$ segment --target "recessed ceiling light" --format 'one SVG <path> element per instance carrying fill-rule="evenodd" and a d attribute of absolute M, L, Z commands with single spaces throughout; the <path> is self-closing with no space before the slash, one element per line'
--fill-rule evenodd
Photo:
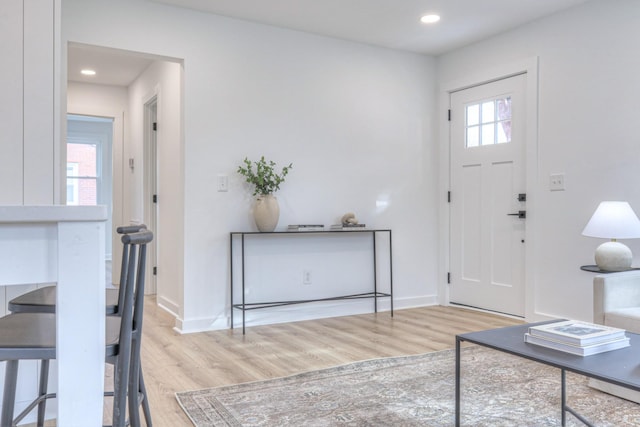
<path fill-rule="evenodd" d="M 440 20 L 440 16 L 435 14 L 430 14 L 422 16 L 421 21 L 422 23 L 426 23 L 429 24 L 438 22 Z"/>
<path fill-rule="evenodd" d="M 92 76 L 96 75 L 96 71 L 95 70 L 87 69 L 83 69 L 82 71 L 81 69 L 81 74 L 88 76 Z"/>

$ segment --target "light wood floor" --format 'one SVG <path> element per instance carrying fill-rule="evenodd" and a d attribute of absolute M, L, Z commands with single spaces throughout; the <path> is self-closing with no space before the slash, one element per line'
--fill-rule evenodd
<path fill-rule="evenodd" d="M 156 305 L 154 298 L 146 301 L 142 360 L 145 378 L 155 427 L 191 426 L 190 422 L 177 403 L 174 394 L 178 392 L 278 377 L 373 358 L 421 353 L 453 348 L 455 344 L 455 334 L 516 324 L 521 322 L 513 319 L 466 309 L 439 306 L 396 311 L 393 319 L 388 312 L 247 328 L 245 337 L 240 329 L 181 335 L 173 331 L 174 319 Z"/>

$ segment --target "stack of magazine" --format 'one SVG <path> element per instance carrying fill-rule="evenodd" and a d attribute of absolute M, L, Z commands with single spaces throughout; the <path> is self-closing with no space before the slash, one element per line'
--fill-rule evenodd
<path fill-rule="evenodd" d="M 587 356 L 618 349 L 629 346 L 629 339 L 625 334 L 625 330 L 617 328 L 578 321 L 568 320 L 530 327 L 524 338 L 526 342 L 581 356 Z"/>
<path fill-rule="evenodd" d="M 288 225 L 287 230 L 290 231 L 323 231 L 324 229 L 324 225 L 322 224 L 295 224 L 291 225 Z"/>
<path fill-rule="evenodd" d="M 343 230 L 341 231 L 348 230 L 363 230 L 367 227 L 366 226 L 365 224 L 332 224 L 330 228 L 332 230 Z"/>

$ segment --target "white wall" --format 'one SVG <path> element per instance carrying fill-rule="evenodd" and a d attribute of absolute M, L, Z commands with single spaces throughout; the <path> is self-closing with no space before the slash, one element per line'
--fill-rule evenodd
<path fill-rule="evenodd" d="M 538 56 L 539 60 L 539 95 L 538 182 L 534 183 L 535 212 L 528 209 L 527 216 L 535 219 L 535 255 L 533 304 L 536 315 L 540 317 L 548 315 L 590 320 L 592 316 L 592 274 L 579 270 L 580 265 L 593 264 L 593 251 L 603 240 L 584 237 L 580 233 L 601 200 L 627 200 L 640 214 L 640 194 L 636 189 L 640 176 L 640 147 L 638 143 L 637 120 L 640 109 L 637 95 L 640 91 L 640 57 L 635 53 L 637 41 L 640 37 L 640 2 L 633 0 L 604 1 L 595 0 L 585 4 L 485 41 L 439 57 L 437 61 L 437 75 L 440 83 L 463 78 L 470 73 L 492 69 L 499 65 Z M 565 173 L 566 192 L 549 192 L 549 177 L 550 173 Z M 637 241 L 627 241 L 635 254 L 635 266 L 640 262 L 640 246 Z"/>
<path fill-rule="evenodd" d="M 67 0 L 63 5 L 63 43 L 71 41 L 150 53 L 184 60 L 184 245 L 173 248 L 174 259 L 184 261 L 182 302 L 177 327 L 185 331 L 227 326 L 229 265 L 228 231 L 255 229 L 249 214 L 251 205 L 249 194 L 235 170 L 245 156 L 256 160 L 262 154 L 282 165 L 293 162 L 295 167 L 277 195 L 281 206 L 280 227 L 292 223 L 334 223 L 344 212 L 353 211 L 368 226 L 394 229 L 394 281 L 397 307 L 434 303 L 436 294 L 437 238 L 436 206 L 437 156 L 434 151 L 432 118 L 435 95 L 434 62 L 431 58 L 270 27 L 141 1 L 118 1 L 112 2 Z M 301 278 L 294 272 L 325 257 L 312 242 L 302 242 L 300 252 L 308 251 L 309 256 L 296 262 L 285 283 L 274 280 L 273 264 L 252 267 L 258 278 L 252 285 L 280 292 L 289 288 L 299 290 Z M 217 192 L 215 186 L 217 174 L 229 175 L 230 192 Z M 351 268 L 348 253 L 336 268 Z M 319 280 L 310 286 L 320 292 L 326 284 Z M 289 317 L 302 316 L 307 308 L 301 306 Z M 386 210 L 375 207 L 378 200 L 389 201 Z M 351 312 L 334 308 L 325 315 Z M 342 248 L 334 243 L 329 252 Z"/>

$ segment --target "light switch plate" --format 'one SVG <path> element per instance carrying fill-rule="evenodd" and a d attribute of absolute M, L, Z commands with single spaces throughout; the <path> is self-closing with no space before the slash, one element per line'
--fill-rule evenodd
<path fill-rule="evenodd" d="M 227 192 L 228 190 L 228 176 L 223 174 L 219 174 L 217 177 L 217 191 L 220 192 Z"/>

